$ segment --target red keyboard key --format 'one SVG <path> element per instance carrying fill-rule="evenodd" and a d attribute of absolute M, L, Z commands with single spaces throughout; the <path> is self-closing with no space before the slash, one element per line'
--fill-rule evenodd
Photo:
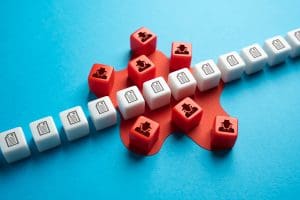
<path fill-rule="evenodd" d="M 154 64 L 147 56 L 143 55 L 140 56 L 132 60 L 128 63 L 128 76 L 130 80 L 140 88 L 142 88 L 142 86 L 144 82 L 154 78 L 155 76 L 156 68 Z"/>
<path fill-rule="evenodd" d="M 91 91 L 98 97 L 106 96 L 109 95 L 110 92 L 113 86 L 114 80 L 114 68 L 110 66 L 102 64 L 94 64 L 90 72 L 88 79 L 89 86 Z"/>
<path fill-rule="evenodd" d="M 170 63 L 170 71 L 174 71 L 185 67 L 189 68 L 191 64 L 192 56 L 192 45 L 191 43 L 177 42 L 173 42 L 172 45 Z"/>
<path fill-rule="evenodd" d="M 159 137 L 159 124 L 156 122 L 146 117 L 142 116 L 140 116 L 136 121 L 132 127 L 129 134 L 129 138 L 130 146 L 142 152 L 149 152 Z"/>
<path fill-rule="evenodd" d="M 191 98 L 187 97 L 181 101 L 175 106 L 173 107 L 172 112 L 172 122 L 180 129 L 186 132 L 187 132 L 197 126 L 200 122 L 203 112 L 202 108 L 194 101 Z"/>
<path fill-rule="evenodd" d="M 133 33 L 130 37 L 130 43 L 131 49 L 134 55 L 134 56 L 145 55 L 149 55 L 155 52 L 156 48 L 157 40 L 157 36 L 152 32 L 148 29 L 144 27 L 143 27 Z"/>
<path fill-rule="evenodd" d="M 236 141 L 238 134 L 238 119 L 232 117 L 224 116 L 216 116 L 213 129 L 212 128 L 211 137 L 211 145 L 212 149 L 229 149 L 233 147 Z"/>

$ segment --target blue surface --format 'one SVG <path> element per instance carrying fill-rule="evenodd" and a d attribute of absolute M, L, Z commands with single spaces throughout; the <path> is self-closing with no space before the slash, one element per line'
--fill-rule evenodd
<path fill-rule="evenodd" d="M 0 83 L 1 105 L 0 132 L 18 126 L 23 127 L 33 153 L 31 158 L 11 165 L 5 164 L 2 155 L 0 159 L 0 199 L 80 199 L 84 198 L 137 199 L 288 199 L 300 197 L 300 143 L 299 132 L 300 94 L 299 90 L 300 60 L 288 60 L 286 64 L 262 72 L 252 76 L 245 76 L 239 81 L 226 85 L 221 98 L 222 104 L 226 111 L 240 120 L 239 138 L 233 150 L 226 153 L 213 153 L 200 148 L 184 135 L 176 134 L 169 137 L 158 154 L 151 157 L 140 157 L 128 152 L 121 142 L 117 126 L 97 133 L 93 130 L 91 136 L 69 144 L 62 133 L 63 145 L 56 149 L 43 153 L 38 153 L 30 135 L 28 124 L 32 121 L 51 114 L 61 131 L 61 124 L 58 117 L 60 111 L 76 105 L 81 105 L 87 114 L 87 102 L 94 97 L 88 93 L 87 76 L 92 63 L 98 62 L 110 64 L 121 70 L 126 65 L 129 57 L 129 34 L 141 26 L 147 26 L 159 36 L 158 48 L 169 56 L 171 42 L 178 40 L 193 42 L 193 63 L 210 58 L 216 59 L 219 55 L 232 50 L 238 50 L 247 45 L 257 42 L 262 44 L 264 40 L 277 34 L 284 35 L 287 31 L 300 27 L 300 2 L 295 0 L 281 2 L 268 0 L 256 1 L 185 1 L 179 4 L 172 1 L 113 1 L 80 0 L 42 1 L 23 1 L 10 0 L 1 3 L 0 12 L 0 64 L 1 68 Z"/>

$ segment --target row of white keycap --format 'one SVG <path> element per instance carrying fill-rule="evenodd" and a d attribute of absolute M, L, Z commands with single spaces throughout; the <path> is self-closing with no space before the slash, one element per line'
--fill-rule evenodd
<path fill-rule="evenodd" d="M 27 157 L 32 154 L 26 141 L 24 133 L 21 127 L 18 127 L 4 132 L 0 133 L 0 146 L 4 157 L 8 163 L 14 162 Z M 49 116 L 30 123 L 30 128 L 32 135 L 32 137 L 39 151 L 42 152 L 60 145 L 61 141 L 57 128 L 52 117 Z M 76 140 L 89 134 L 90 130 L 88 122 L 83 110 L 79 105 L 70 109 L 64 111 L 59 114 L 67 139 L 70 141 Z M 117 123 L 117 113 L 115 108 L 109 97 L 107 96 L 95 100 L 88 103 L 88 107 L 92 121 L 97 131 L 113 125 Z"/>
<path fill-rule="evenodd" d="M 172 96 L 175 100 L 179 100 L 194 94 L 197 86 L 200 91 L 204 91 L 218 86 L 221 77 L 224 82 L 229 82 L 233 80 L 239 79 L 244 71 L 248 74 L 251 74 L 261 70 L 267 62 L 271 66 L 281 63 L 290 55 L 290 57 L 295 57 L 300 55 L 300 28 L 288 33 L 285 40 L 283 37 L 279 36 L 266 40 L 263 48 L 256 44 L 247 47 L 242 50 L 240 55 L 236 52 L 232 52 L 220 56 L 216 65 L 213 60 L 208 60 L 198 63 L 191 71 L 186 68 L 181 69 L 173 72 L 168 75 L 168 83 L 161 77 L 155 78 L 144 83 L 142 93 L 139 90 L 135 85 L 117 92 L 118 107 L 124 119 L 129 119 L 145 113 L 145 101 L 150 109 L 153 110 L 169 104 Z M 0 146 L 5 159 L 10 163 L 26 157 L 31 154 L 21 127 L 0 133 Z M 44 151 L 55 147 L 61 144 L 58 131 L 52 117 L 47 117 L 30 123 L 30 127 L 34 141 L 39 151 Z M 86 117 L 81 107 L 78 106 L 59 113 L 67 139 L 71 141 L 80 138 L 89 134 L 89 125 Z M 113 125 L 117 123 L 117 114 L 116 110 L 108 96 L 89 102 L 88 106 L 92 120 L 97 131 Z"/>

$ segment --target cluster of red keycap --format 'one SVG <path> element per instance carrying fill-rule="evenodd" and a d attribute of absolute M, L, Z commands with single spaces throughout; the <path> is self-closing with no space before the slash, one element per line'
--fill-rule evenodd
<path fill-rule="evenodd" d="M 156 70 L 157 66 L 152 62 L 149 56 L 156 51 L 157 36 L 152 32 L 146 28 L 143 27 L 134 32 L 130 37 L 130 44 L 133 59 L 129 61 L 127 68 L 128 74 L 128 79 L 130 83 L 136 85 L 140 90 L 142 87 L 144 82 L 152 79 L 156 77 Z M 129 133 L 129 142 L 131 147 L 139 150 L 139 152 L 149 152 L 159 138 L 160 130 L 160 123 L 144 116 L 139 116 L 135 121 Z M 186 133 L 198 126 L 201 121 L 203 110 L 192 98 L 186 97 L 176 104 L 172 109 L 172 113 L 170 123 Z M 228 149 L 233 147 L 238 135 L 238 119 L 226 116 L 215 116 L 214 124 L 211 130 L 211 145 L 213 149 Z M 111 66 L 100 64 L 94 64 L 92 68 L 88 79 L 90 89 L 97 97 L 108 96 L 112 89 L 115 77 L 114 76 L 115 71 Z M 172 44 L 169 66 L 169 71 L 174 71 L 183 68 L 190 68 L 192 56 L 192 46 L 190 43 L 174 42 Z M 103 75 L 106 76 L 104 79 L 98 78 Z"/>

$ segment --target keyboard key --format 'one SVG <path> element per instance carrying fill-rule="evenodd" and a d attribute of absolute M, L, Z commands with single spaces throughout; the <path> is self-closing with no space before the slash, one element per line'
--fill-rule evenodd
<path fill-rule="evenodd" d="M 291 46 L 290 57 L 294 58 L 295 57 L 300 56 L 300 28 L 295 30 L 294 30 L 287 33 L 286 39 L 287 41 L 290 45 Z"/>
<path fill-rule="evenodd" d="M 272 38 L 266 40 L 264 44 L 264 49 L 265 51 L 268 55 L 268 65 L 271 66 L 277 65 L 284 62 L 290 53 L 291 49 L 290 45 L 287 42 L 282 36 L 276 36 Z"/>
<path fill-rule="evenodd" d="M 233 147 L 236 141 L 238 134 L 238 121 L 236 118 L 225 116 L 216 116 L 213 128 L 211 134 L 211 143 L 212 149 L 229 149 Z"/>
<path fill-rule="evenodd" d="M 178 70 L 184 68 L 189 68 L 191 64 L 192 56 L 192 45 L 191 43 L 177 42 L 173 42 L 172 45 L 170 63 L 170 71 L 173 71 Z"/>
<path fill-rule="evenodd" d="M 111 100 L 108 96 L 106 96 L 92 101 L 88 103 L 88 107 L 90 114 L 92 120 L 95 127 L 98 131 L 111 126 L 117 123 L 117 113 L 115 108 Z"/>
<path fill-rule="evenodd" d="M 22 128 L 19 127 L 0 133 L 0 146 L 4 157 L 7 162 L 10 163 L 20 160 L 27 157 L 31 155 L 31 153 L 25 138 L 24 132 L 23 132 Z"/>
<path fill-rule="evenodd" d="M 102 64 L 94 64 L 90 72 L 88 79 L 89 87 L 92 92 L 98 97 L 106 96 L 109 95 L 110 92 L 113 86 L 115 73 L 114 70 L 115 69 L 111 66 L 106 65 Z"/>
<path fill-rule="evenodd" d="M 197 82 L 198 89 L 201 91 L 205 91 L 218 86 L 221 77 L 221 73 L 219 69 L 216 65 L 213 60 L 206 60 L 195 65 L 195 66 L 193 70 L 193 74 Z"/>
<path fill-rule="evenodd" d="M 241 78 L 241 76 L 243 73 L 245 65 L 244 61 L 242 59 L 237 52 L 234 51 L 223 55 L 222 55 L 219 57 L 217 65 L 221 72 L 221 77 L 224 83 L 228 82 Z"/>
<path fill-rule="evenodd" d="M 144 113 L 145 109 L 145 101 L 142 95 L 136 86 L 131 86 L 131 87 L 121 90 L 117 92 L 117 96 L 118 106 L 120 111 L 122 115 L 125 120 L 135 117 Z"/>
<path fill-rule="evenodd" d="M 148 81 L 143 84 L 143 95 L 150 109 L 153 110 L 161 107 L 170 104 L 171 95 L 171 91 L 169 87 L 163 77 L 159 77 Z"/>
<path fill-rule="evenodd" d="M 80 106 L 76 106 L 76 107 L 71 108 L 62 112 L 60 112 L 60 118 L 65 132 L 68 140 L 71 141 L 78 139 L 85 136 L 89 134 L 89 125 L 86 117 L 81 107 Z"/>
<path fill-rule="evenodd" d="M 136 121 L 130 130 L 129 137 L 129 143 L 130 147 L 132 147 L 142 152 L 149 152 L 158 139 L 159 137 L 159 124 L 156 122 L 146 117 L 142 116 L 140 116 Z"/>
<path fill-rule="evenodd" d="M 186 132 L 187 132 L 199 125 L 203 112 L 202 108 L 194 101 L 191 98 L 187 97 L 181 101 L 175 106 L 173 107 L 172 112 L 172 123 L 178 127 L 180 129 Z"/>
<path fill-rule="evenodd" d="M 53 148 L 61 144 L 61 142 L 58 131 L 52 117 L 49 116 L 30 123 L 30 128 L 32 133 L 33 139 L 39 151 L 42 152 L 49 149 Z"/>
<path fill-rule="evenodd" d="M 140 56 L 132 60 L 128 63 L 128 76 L 131 81 L 140 88 L 142 87 L 144 82 L 151 79 L 155 77 L 156 70 L 156 66 L 154 64 L 147 56 L 143 55 Z"/>
<path fill-rule="evenodd" d="M 185 97 L 194 95 L 197 83 L 195 79 L 191 73 L 187 68 L 184 68 L 173 72 L 168 75 L 168 84 L 171 90 L 172 95 L 175 100 L 179 100 L 184 98 Z"/>
<path fill-rule="evenodd" d="M 241 52 L 241 56 L 243 59 L 246 65 L 245 66 L 245 73 L 248 74 L 252 74 L 259 71 L 263 69 L 263 68 L 266 64 L 268 59 L 268 56 L 259 44 L 253 44 L 253 45 L 243 48 Z"/>
<path fill-rule="evenodd" d="M 143 27 L 132 33 L 130 37 L 130 45 L 132 52 L 134 55 L 135 56 L 145 55 L 149 55 L 155 52 L 156 49 L 157 37 L 155 34 L 148 29 L 144 27 Z"/>

